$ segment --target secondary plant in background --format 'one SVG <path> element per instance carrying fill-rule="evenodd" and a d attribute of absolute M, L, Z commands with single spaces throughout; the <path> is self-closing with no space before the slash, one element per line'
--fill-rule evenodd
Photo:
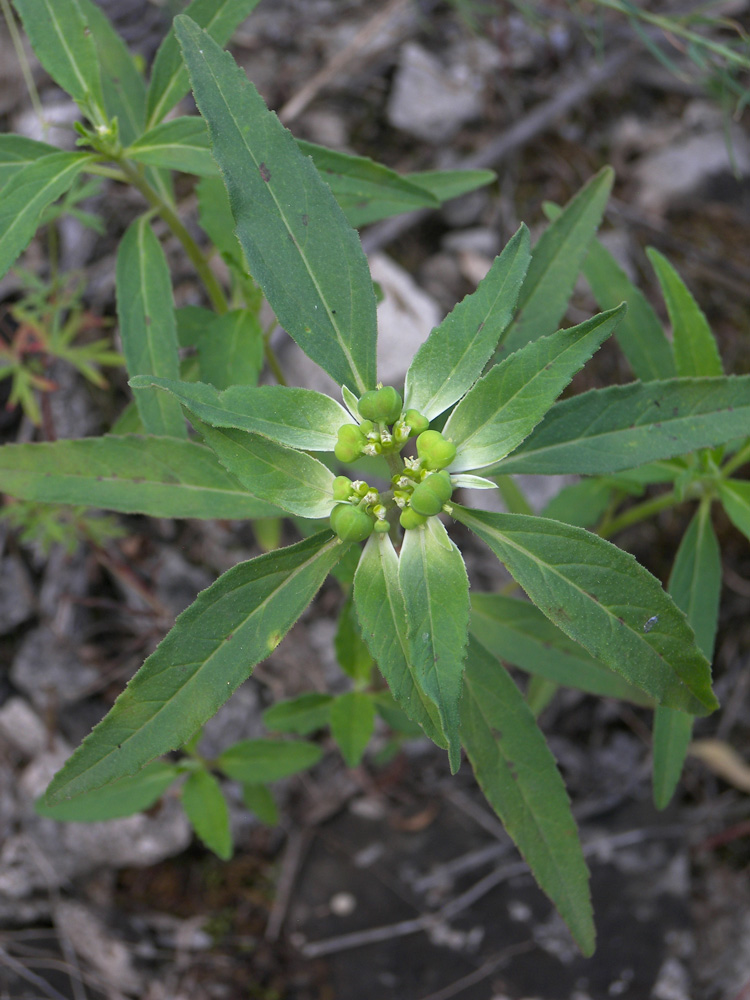
<path fill-rule="evenodd" d="M 412 360 L 404 386 L 381 386 L 376 372 L 376 295 L 354 226 L 447 197 L 488 178 L 424 173 L 403 178 L 370 161 L 295 142 L 221 45 L 255 3 L 194 1 L 158 51 L 148 88 L 100 11 L 86 0 L 57 2 L 50 20 L 47 0 L 15 0 L 41 62 L 82 107 L 80 154 L 39 147 L 6 183 L 1 210 L 0 263 L 9 266 L 34 233 L 41 210 L 86 170 L 136 187 L 149 207 L 124 235 L 117 261 L 118 318 L 135 403 L 110 436 L 4 447 L 0 452 L 3 490 L 15 497 L 171 517 L 295 518 L 303 540 L 230 568 L 184 612 L 102 721 L 54 778 L 40 809 L 61 819 L 99 819 L 147 807 L 183 774 L 182 802 L 200 837 L 224 858 L 231 853 L 227 808 L 217 775 L 242 782 L 248 807 L 270 816 L 267 783 L 318 761 L 319 746 L 297 738 L 241 741 L 210 761 L 200 755 L 200 728 L 277 645 L 333 571 L 347 592 L 335 647 L 354 689 L 338 697 L 313 693 L 268 710 L 268 727 L 302 736 L 328 725 L 348 764 L 361 760 L 377 713 L 396 726 L 426 733 L 458 769 L 463 746 L 485 794 L 587 955 L 595 945 L 587 872 L 562 780 L 531 709 L 504 666 L 508 662 L 552 680 L 655 707 L 661 731 L 660 802 L 672 792 L 691 719 L 718 707 L 710 686 L 708 618 L 694 595 L 713 559 L 708 511 L 717 498 L 747 531 L 746 485 L 730 478 L 749 458 L 750 377 L 723 376 L 711 334 L 688 292 L 666 262 L 654 258 L 676 331 L 672 346 L 639 294 L 606 255 L 591 247 L 613 181 L 610 169 L 600 172 L 557 216 L 532 250 L 525 226 L 518 230 L 478 287 L 439 324 Z M 601 537 L 686 497 L 699 501 L 698 519 L 681 547 L 669 593 L 629 555 Z M 341 399 L 287 384 L 258 316 L 263 295 L 288 333 L 340 387 Z M 502 595 L 472 595 L 462 555 L 446 529 L 452 519 L 475 533 L 496 554 L 533 603 Z M 554 516 L 533 517 L 512 478 L 514 472 L 579 472 L 599 514 L 589 525 L 574 524 L 579 494 L 561 493 Z M 169 269 L 149 219 L 154 212 L 179 236 L 214 309 L 173 309 Z M 197 174 L 201 224 L 226 259 L 233 280 L 228 296 L 177 213 L 172 196 L 172 168 Z M 638 380 L 555 402 L 572 377 L 614 332 Z M 604 312 L 570 329 L 557 329 L 582 266 Z M 464 505 L 464 491 L 499 488 L 512 512 L 500 515 Z M 188 75 L 202 117 L 161 120 L 188 88 Z M 674 485 L 666 494 L 621 512 L 621 500 L 658 481 Z M 265 362 L 279 384 L 256 384 Z M 12 160 L 18 136 L 0 144 Z M 155 760 L 182 747 L 180 762 Z"/>

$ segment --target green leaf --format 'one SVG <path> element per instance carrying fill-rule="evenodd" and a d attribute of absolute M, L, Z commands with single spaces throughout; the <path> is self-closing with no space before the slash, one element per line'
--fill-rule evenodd
<path fill-rule="evenodd" d="M 103 124 L 105 120 L 99 61 L 94 37 L 78 0 L 13 0 L 35 53 L 45 70 L 60 87 L 68 93 L 97 124 Z"/>
<path fill-rule="evenodd" d="M 211 153 L 205 122 L 197 116 L 186 116 L 162 122 L 135 140 L 125 151 L 124 155 L 135 161 L 163 168 L 204 176 L 217 176 L 219 172 L 216 162 Z"/>
<path fill-rule="evenodd" d="M 648 248 L 646 252 L 658 278 L 672 326 L 674 354 L 678 376 L 723 376 L 723 368 L 717 345 L 705 316 L 677 272 L 665 257 L 653 248 Z"/>
<path fill-rule="evenodd" d="M 375 533 L 369 538 L 359 562 L 354 579 L 354 601 L 363 636 L 398 705 L 408 717 L 420 726 L 431 740 L 443 749 L 447 747 L 436 707 L 415 682 L 408 649 L 406 608 L 399 582 L 399 561 L 389 536 Z"/>
<path fill-rule="evenodd" d="M 216 760 L 217 767 L 228 777 L 246 784 L 263 784 L 285 778 L 314 766 L 324 755 L 320 747 L 312 743 L 301 741 L 279 741 L 267 739 L 253 739 L 239 742 L 222 753 Z"/>
<path fill-rule="evenodd" d="M 214 315 L 212 321 L 197 342 L 201 378 L 219 389 L 225 389 L 232 385 L 256 386 L 264 361 L 264 348 L 263 331 L 255 311 L 250 309 L 236 309 L 221 315 Z"/>
<path fill-rule="evenodd" d="M 669 591 L 678 607 L 685 612 L 688 621 L 695 632 L 698 645 L 708 660 L 712 658 L 717 626 L 721 580 L 721 556 L 719 546 L 711 523 L 710 504 L 701 504 L 682 540 L 676 556 L 669 583 Z M 653 745 L 653 789 L 654 803 L 658 809 L 664 809 L 670 802 L 680 777 L 692 735 L 693 719 L 690 714 L 657 705 L 654 718 Z"/>
<path fill-rule="evenodd" d="M 696 646 L 694 636 L 684 616 L 654 578 L 633 556 L 590 532 L 543 518 L 469 510 L 454 504 L 453 516 L 484 540 L 541 611 L 567 635 L 585 647 L 591 655 L 665 705 L 704 716 L 719 706 L 711 689 L 710 665 Z"/>
<path fill-rule="evenodd" d="M 609 310 L 624 301 L 627 305 L 627 312 L 618 325 L 615 336 L 636 377 L 644 382 L 675 377 L 677 373 L 671 344 L 666 337 L 659 318 L 642 292 L 632 283 L 615 258 L 599 240 L 594 240 L 583 265 L 583 273 L 601 310 Z M 548 203 L 544 205 L 545 213 L 553 220 L 560 216 L 562 209 Z"/>
<path fill-rule="evenodd" d="M 279 821 L 279 816 L 275 801 L 271 792 L 264 784 L 245 783 L 242 787 L 243 802 L 248 809 L 253 812 L 261 823 L 270 826 L 276 826 Z"/>
<path fill-rule="evenodd" d="M 496 365 L 473 386 L 452 412 L 442 433 L 457 445 L 457 455 L 450 467 L 450 472 L 460 472 L 492 465 L 506 456 L 528 436 L 573 377 L 611 333 L 625 310 L 624 306 L 596 316 L 577 326 L 531 342 Z"/>
<path fill-rule="evenodd" d="M 395 700 L 390 690 L 384 689 L 371 694 L 377 712 L 390 728 L 409 739 L 420 738 L 425 735 L 421 727 L 411 720 Z"/>
<path fill-rule="evenodd" d="M 345 409 L 329 396 L 309 389 L 276 385 L 254 387 L 234 385 L 220 392 L 212 385 L 146 377 L 132 380 L 134 386 L 155 385 L 169 392 L 192 413 L 213 427 L 234 428 L 260 435 L 288 447 L 316 451 L 333 451 L 337 440 L 337 430 L 343 423 L 354 423 Z"/>
<path fill-rule="evenodd" d="M 581 644 L 573 641 L 550 621 L 534 604 L 499 594 L 472 593 L 470 633 L 496 658 L 532 674 L 555 683 L 597 695 L 623 699 L 642 705 L 653 706 L 653 700 L 588 654 Z"/>
<path fill-rule="evenodd" d="M 471 642 L 467 661 L 464 694 L 461 706 L 461 737 L 481 789 L 525 859 L 538 883 L 556 906 L 584 955 L 591 956 L 595 946 L 595 933 L 586 866 L 566 790 L 551 753 L 526 703 L 505 670 L 476 643 Z"/>
<path fill-rule="evenodd" d="M 309 692 L 292 699 L 285 700 L 272 706 L 263 713 L 264 724 L 270 729 L 275 731 L 307 735 L 327 725 L 333 700 L 333 696 L 323 693 Z"/>
<path fill-rule="evenodd" d="M 35 162 L 41 158 L 58 152 L 56 147 L 20 135 L 10 134 L 0 134 L 0 192 L 4 188 L 8 180 L 25 167 Z"/>
<path fill-rule="evenodd" d="M 439 207 L 440 201 L 424 187 L 414 183 L 388 168 L 367 157 L 338 152 L 313 143 L 297 140 L 301 153 L 311 157 L 323 180 L 327 183 L 351 226 L 358 227 L 405 212 L 425 207 Z"/>
<path fill-rule="evenodd" d="M 107 435 L 97 438 L 17 445 L 6 445 L 0 448 L 0 490 L 21 499 L 97 507 L 128 513 L 143 513 L 154 517 L 239 519 L 266 516 L 277 512 L 276 507 L 261 502 L 246 492 L 222 467 L 210 449 L 194 442 L 134 435 L 116 436 Z"/>
<path fill-rule="evenodd" d="M 243 263 L 243 269 L 247 271 L 247 266 L 244 262 L 244 254 L 235 234 L 235 223 L 226 189 L 220 177 L 202 177 L 196 186 L 200 224 L 218 250 L 232 259 Z"/>
<path fill-rule="evenodd" d="M 163 250 L 147 219 L 142 216 L 128 228 L 120 244 L 117 259 L 116 282 L 118 315 L 123 349 L 128 371 L 131 376 L 143 374 L 175 379 L 179 379 L 179 357 L 170 272 Z M 179 403 L 164 393 L 145 388 L 135 390 L 134 396 L 144 427 L 148 433 L 183 438 L 188 437 L 185 422 Z"/>
<path fill-rule="evenodd" d="M 283 446 L 258 435 L 234 429 L 218 429 L 202 423 L 193 416 L 192 421 L 225 468 L 257 499 L 293 514 L 308 518 L 328 517 L 334 505 L 333 494 L 333 473 L 320 462 L 309 455 Z"/>
<path fill-rule="evenodd" d="M 737 529 L 741 532 L 750 540 L 750 483 L 734 479 L 720 480 L 718 484 L 719 497 L 727 515 Z"/>
<path fill-rule="evenodd" d="M 469 616 L 468 580 L 463 559 L 438 518 L 431 516 L 423 527 L 405 531 L 399 561 L 399 581 L 406 609 L 408 654 L 414 679 L 418 687 L 436 705 L 447 742 L 451 769 L 454 774 L 460 765 L 459 712 Z"/>
<path fill-rule="evenodd" d="M 617 487 L 609 478 L 587 478 L 565 487 L 547 504 L 542 513 L 544 517 L 585 528 L 593 527 L 606 512 L 617 492 Z"/>
<path fill-rule="evenodd" d="M 184 97 L 189 88 L 188 73 L 184 66 L 179 46 L 172 27 L 163 41 L 155 57 L 147 98 L 147 124 L 150 129 L 163 119 L 167 112 Z M 256 7 L 260 0 L 193 0 L 185 10 L 185 14 L 206 31 L 220 45 L 224 45 L 230 38 L 238 26 Z"/>
<path fill-rule="evenodd" d="M 373 659 L 364 641 L 356 618 L 353 600 L 350 594 L 340 611 L 337 631 L 334 640 L 334 647 L 338 663 L 344 672 L 357 684 L 366 684 L 370 681 L 373 664 Z"/>
<path fill-rule="evenodd" d="M 491 170 L 465 170 L 434 170 L 410 173 L 405 176 L 408 181 L 422 187 L 433 195 L 441 204 L 447 201 L 465 194 L 492 183 L 497 179 L 497 175 Z"/>
<path fill-rule="evenodd" d="M 404 409 L 413 408 L 431 420 L 459 400 L 478 378 L 495 349 L 500 335 L 511 319 L 520 287 L 530 260 L 528 230 L 522 225 L 496 260 L 475 291 L 463 299 L 431 334 L 418 350 L 406 375 Z"/>
<path fill-rule="evenodd" d="M 598 228 L 613 183 L 614 172 L 607 166 L 591 179 L 565 207 L 560 215 L 546 230 L 533 249 L 530 266 L 519 296 L 517 316 L 502 341 L 506 349 L 511 352 L 531 341 L 554 332 L 566 310 L 569 299 L 591 242 Z"/>
<path fill-rule="evenodd" d="M 375 720 L 375 707 L 371 696 L 367 693 L 352 691 L 337 697 L 332 704 L 330 711 L 330 723 L 332 736 L 337 744 L 348 767 L 353 768 L 359 764 L 373 732 Z"/>
<path fill-rule="evenodd" d="M 120 142 L 126 145 L 142 133 L 145 125 L 146 87 L 142 76 L 122 39 L 115 30 L 104 12 L 91 0 L 76 0 L 92 33 L 100 68 L 104 106 L 110 120 L 117 117 Z"/>
<path fill-rule="evenodd" d="M 238 237 L 253 276 L 263 290 L 282 325 L 306 353 L 340 384 L 346 383 L 361 392 L 374 387 L 376 379 L 376 329 L 375 298 L 367 262 L 356 235 L 310 161 L 298 149 L 292 136 L 270 111 L 234 60 L 188 18 L 179 17 L 174 22 L 190 73 L 197 104 L 208 125 L 213 151 L 228 191 Z"/>
<path fill-rule="evenodd" d="M 64 822 L 97 822 L 129 816 L 148 809 L 157 802 L 180 773 L 175 766 L 162 761 L 154 761 L 135 774 L 85 794 L 51 805 L 46 804 L 43 798 L 36 800 L 34 807 L 37 814 Z"/>
<path fill-rule="evenodd" d="M 39 226 L 43 211 L 70 188 L 77 177 L 94 159 L 89 153 L 57 152 L 40 158 L 18 170 L 4 186 L 0 203 L 0 278 L 4 275 L 28 244 Z"/>
<path fill-rule="evenodd" d="M 233 844 L 229 821 L 229 813 L 227 803 L 220 786 L 215 777 L 206 770 L 201 769 L 190 774 L 183 786 L 181 794 L 183 808 L 192 827 L 205 846 L 223 860 L 229 860 L 233 853 Z"/>
<path fill-rule="evenodd" d="M 555 404 L 542 421 L 516 451 L 492 468 L 505 473 L 596 475 L 619 471 L 707 447 L 713 447 L 746 435 L 750 420 L 750 376 L 729 376 L 720 378 L 678 379 L 643 384 L 639 382 L 587 392 Z"/>
<path fill-rule="evenodd" d="M 345 548 L 327 531 L 283 549 L 234 566 L 198 596 L 195 602 L 177 618 L 174 628 L 139 669 L 104 720 L 100 722 L 53 779 L 46 794 L 46 802 L 53 803 L 89 791 L 138 770 L 152 758 L 180 747 L 225 703 L 237 687 L 249 677 L 254 666 L 271 653 L 304 610 Z M 238 780 L 254 781 L 251 775 Z"/>

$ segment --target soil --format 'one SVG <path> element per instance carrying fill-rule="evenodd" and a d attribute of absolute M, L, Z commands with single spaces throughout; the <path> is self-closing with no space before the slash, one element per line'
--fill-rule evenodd
<path fill-rule="evenodd" d="M 322 733 L 326 756 L 316 770 L 279 785 L 280 825 L 264 827 L 238 806 L 232 811 L 237 855 L 223 864 L 176 829 L 175 848 L 155 864 L 106 865 L 0 900 L 0 992 L 7 997 L 281 1000 L 743 1000 L 750 998 L 750 803 L 747 794 L 690 757 L 674 803 L 661 814 L 651 805 L 649 713 L 621 703 L 561 690 L 540 718 L 569 790 L 591 872 L 599 944 L 594 959 L 583 959 L 479 792 L 466 765 L 451 779 L 444 755 L 422 741 L 395 742 L 383 726 L 362 766 L 350 772 Z M 702 305 L 719 341 L 727 372 L 750 373 L 750 182 L 715 155 L 702 165 L 694 138 L 729 135 L 740 161 L 747 145 L 748 111 L 724 112 L 673 39 L 651 39 L 680 64 L 681 76 L 670 75 L 615 17 L 600 25 L 591 6 L 573 16 L 567 4 L 395 2 L 377 8 L 360 0 L 266 0 L 238 32 L 233 51 L 266 98 L 299 137 L 348 148 L 403 171 L 452 166 L 477 156 L 598 64 L 594 46 L 600 26 L 608 53 L 635 45 L 626 64 L 497 160 L 498 182 L 394 233 L 372 226 L 363 241 L 388 252 L 445 311 L 474 287 L 471 274 L 525 221 L 539 233 L 544 201 L 565 202 L 606 162 L 615 164 L 618 180 L 602 233 L 660 310 L 643 249 L 652 244 L 670 257 Z M 129 677 L 199 590 L 235 562 L 261 551 L 249 525 L 122 517 L 123 537 L 47 558 L 0 521 L 0 572 L 11 585 L 0 590 L 0 709 L 19 696 L 33 706 L 47 734 L 27 751 L 0 734 L 0 839 L 26 835 L 19 795 L 31 767 L 61 738 L 74 746 L 107 710 Z M 206 733 L 215 746 L 263 733 L 261 710 L 280 697 L 346 685 L 329 652 L 342 590 L 330 580 L 300 623 Z M 750 752 L 750 552 L 747 541 L 724 517 L 715 519 L 725 567 L 714 672 L 723 711 L 696 724 L 696 737 L 718 737 L 747 759 Z M 394 95 L 409 43 L 437 60 L 457 86 L 474 73 L 476 108 L 439 141 L 394 123 Z M 62 231 L 61 265 L 85 274 L 87 307 L 98 317 L 113 317 L 116 239 L 141 207 L 136 197 L 111 184 L 90 205 L 106 222 L 103 236 L 72 226 Z M 97 434 L 109 425 L 128 400 L 123 374 L 105 392 L 59 370 L 41 430 L 15 411 L 0 411 L 1 442 Z M 692 510 L 686 504 L 616 538 L 664 582 Z M 136 51 L 151 59 L 174 5 L 144 0 L 99 0 Z M 606 345 L 568 391 L 628 381 L 631 376 L 614 345 Z M 489 590 L 503 582 L 499 565 L 462 535 L 473 585 Z M 30 105 L 8 48 L 12 97 L 0 106 L 6 130 L 20 130 Z M 75 942 L 65 907 L 75 904 L 94 922 L 105 943 L 94 956 Z M 690 190 L 664 183 L 656 152 L 683 151 L 696 180 Z M 179 304 L 202 302 L 188 265 L 170 244 Z M 17 662 L 42 628 L 52 629 L 32 681 L 24 683 Z M 576 292 L 567 319 L 575 323 L 595 310 L 583 285 Z M 45 108 L 57 107 L 60 95 L 37 66 L 34 70 Z M 0 282 L 0 310 L 19 294 L 13 274 Z M 748 29 L 750 4 L 737 0 L 723 7 Z M 364 39 L 356 33 L 383 11 L 383 34 Z M 41 240 L 28 250 L 24 266 L 45 269 Z M 188 184 L 179 190 L 186 215 L 195 207 Z M 287 110 L 308 88 L 309 100 L 296 115 Z M 331 60 L 349 44 L 351 58 L 335 66 Z"/>

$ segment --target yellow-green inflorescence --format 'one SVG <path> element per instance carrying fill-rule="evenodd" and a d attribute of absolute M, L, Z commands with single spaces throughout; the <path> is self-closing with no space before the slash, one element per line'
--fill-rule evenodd
<path fill-rule="evenodd" d="M 345 424 L 339 429 L 334 454 L 340 462 L 351 463 L 361 456 L 386 456 L 393 467 L 396 457 L 410 438 L 416 436 L 417 458 L 402 458 L 402 467 L 392 475 L 391 489 L 381 492 L 364 482 L 339 475 L 333 482 L 333 495 L 336 502 L 330 521 L 332 529 L 345 542 L 363 541 L 374 532 L 390 531 L 389 512 L 398 510 L 401 527 L 406 530 L 417 528 L 446 508 L 452 494 L 452 484 L 447 468 L 456 456 L 456 446 L 438 431 L 428 429 L 429 420 L 413 408 L 402 412 L 402 398 L 395 388 L 381 386 L 364 394 L 358 402 L 360 424 Z"/>

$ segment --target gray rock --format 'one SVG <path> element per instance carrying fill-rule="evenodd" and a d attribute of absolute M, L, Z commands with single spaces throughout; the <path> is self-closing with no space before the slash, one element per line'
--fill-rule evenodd
<path fill-rule="evenodd" d="M 10 671 L 11 680 L 18 690 L 25 694 L 36 708 L 41 711 L 74 701 L 83 696 L 99 677 L 98 671 L 92 667 L 82 663 L 70 642 L 45 624 L 29 633 L 19 648 Z"/>
<path fill-rule="evenodd" d="M 141 994 L 143 986 L 142 978 L 133 966 L 130 948 L 112 932 L 90 907 L 74 901 L 60 900 L 55 907 L 54 920 L 59 934 L 69 942 L 79 957 L 83 958 L 98 974 L 108 986 L 129 993 Z"/>
<path fill-rule="evenodd" d="M 217 756 L 228 747 L 240 740 L 260 737 L 267 734 L 262 721 L 262 707 L 256 683 L 251 680 L 242 685 L 232 696 L 228 702 L 205 725 L 200 745 L 200 752 L 207 757 L 212 758 Z"/>
<path fill-rule="evenodd" d="M 34 612 L 34 605 L 32 584 L 29 575 L 20 559 L 13 555 L 7 555 L 0 564 L 0 634 L 6 634 L 28 619 Z"/>
<path fill-rule="evenodd" d="M 31 758 L 43 753 L 48 742 L 48 734 L 43 722 L 33 710 L 26 700 L 19 697 L 15 697 L 8 700 L 0 709 L 0 740 L 4 741 L 25 758 Z"/>

